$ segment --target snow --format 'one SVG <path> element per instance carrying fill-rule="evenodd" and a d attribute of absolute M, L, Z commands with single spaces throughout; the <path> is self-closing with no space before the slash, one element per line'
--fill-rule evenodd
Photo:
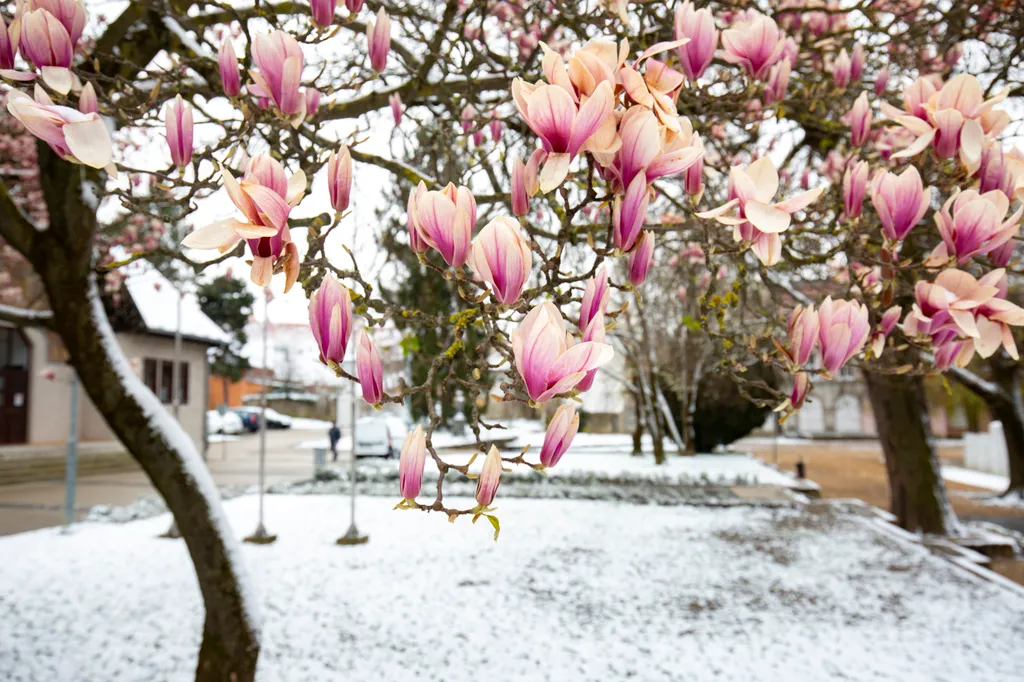
<path fill-rule="evenodd" d="M 207 57 L 211 59 L 215 58 L 208 49 L 201 45 L 175 20 L 169 16 L 164 16 L 162 20 L 166 28 L 172 32 L 182 43 L 186 47 L 197 57 Z"/>
<path fill-rule="evenodd" d="M 133 301 L 140 313 L 147 328 L 152 331 L 171 335 L 175 334 L 177 327 L 177 313 L 179 290 L 159 272 L 147 265 L 137 264 L 125 271 L 129 273 L 125 283 Z M 185 293 L 181 303 L 181 332 L 184 336 L 207 341 L 218 344 L 230 341 L 229 336 L 202 311 L 194 293 Z"/>
<path fill-rule="evenodd" d="M 28 309 L 2 304 L 0 304 L 0 319 L 9 319 L 30 322 L 40 322 L 52 319 L 53 315 L 51 310 L 40 310 Z"/>
<path fill-rule="evenodd" d="M 177 420 L 173 418 L 155 395 L 141 381 L 124 355 L 106 316 L 95 279 L 90 282 L 89 298 L 94 323 L 100 336 L 100 341 L 127 394 L 140 405 L 149 420 L 151 428 L 162 436 L 178 456 L 185 474 L 192 479 L 196 488 L 209 505 L 212 526 L 223 540 L 228 562 L 239 586 L 246 618 L 252 631 L 258 636 L 260 632 L 260 620 L 257 608 L 258 597 L 251 584 L 247 569 L 240 556 L 240 543 L 235 539 L 222 508 L 219 492 L 210 473 L 191 439 Z"/>
<path fill-rule="evenodd" d="M 1009 486 L 1009 477 L 947 465 L 941 465 L 942 476 L 945 480 L 967 485 L 1001 492 L 1006 490 Z"/>
<path fill-rule="evenodd" d="M 266 620 L 258 674 L 260 681 L 379 680 L 581 680 L 819 682 L 824 680 L 925 682 L 971 680 L 1005 682 L 1019 679 L 1019 643 L 1024 633 L 1024 598 L 929 554 L 925 548 L 881 533 L 872 522 L 838 511 L 648 507 L 588 502 L 502 500 L 498 506 L 504 529 L 496 544 L 488 525 L 392 509 L 394 500 L 358 499 L 358 527 L 371 538 L 366 546 L 338 547 L 333 542 L 348 526 L 347 500 L 324 496 L 269 496 L 265 501 L 267 527 L 280 537 L 274 545 L 241 548 L 258 581 Z M 69 536 L 49 529 L 0 539 L 0 680 L 65 680 L 192 680 L 203 616 L 200 597 L 183 544 L 156 538 L 169 522 L 165 516 L 125 525 L 79 524 Z M 257 499 L 247 495 L 225 505 L 235 535 L 248 533 L 256 521 Z"/>

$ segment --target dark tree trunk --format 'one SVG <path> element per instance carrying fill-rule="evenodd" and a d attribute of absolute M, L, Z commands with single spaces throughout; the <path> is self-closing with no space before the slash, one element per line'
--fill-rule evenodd
<path fill-rule="evenodd" d="M 895 376 L 865 371 L 865 377 L 881 443 L 885 456 L 890 492 L 890 511 L 897 516 L 899 524 L 907 530 L 936 534 L 947 534 L 956 521 L 947 502 L 944 483 L 939 474 L 937 457 L 929 439 L 925 421 L 925 406 L 922 379 L 918 376 Z"/>
<path fill-rule="evenodd" d="M 79 166 L 59 161 L 44 143 L 38 143 L 39 163 L 44 196 L 49 213 L 49 228 L 43 232 L 27 233 L 5 196 L 0 196 L 0 224 L 0 232 L 31 262 L 46 290 L 53 314 L 50 327 L 60 336 L 81 384 L 118 439 L 135 458 L 168 505 L 188 548 L 207 612 L 196 674 L 198 682 L 247 682 L 254 679 L 259 648 L 259 634 L 254 605 L 244 587 L 246 579 L 236 543 L 224 519 L 217 490 L 190 438 L 134 373 L 112 333 L 90 271 L 96 222 L 95 211 L 84 184 L 102 182 Z"/>
<path fill-rule="evenodd" d="M 641 393 L 642 389 L 639 389 L 634 395 L 635 425 L 632 435 L 632 455 L 637 456 L 642 455 L 643 416 L 642 401 Z"/>

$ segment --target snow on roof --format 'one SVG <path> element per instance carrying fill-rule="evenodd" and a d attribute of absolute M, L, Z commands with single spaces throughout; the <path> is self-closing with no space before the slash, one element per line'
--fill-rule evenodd
<path fill-rule="evenodd" d="M 138 268 L 132 268 L 125 281 L 125 285 L 148 330 L 160 334 L 175 335 L 177 328 L 177 307 L 179 291 L 167 278 L 151 267 L 146 266 Z M 186 292 L 181 303 L 181 334 L 190 339 L 217 344 L 226 343 L 230 340 L 228 334 L 224 331 L 203 312 L 194 293 Z"/>

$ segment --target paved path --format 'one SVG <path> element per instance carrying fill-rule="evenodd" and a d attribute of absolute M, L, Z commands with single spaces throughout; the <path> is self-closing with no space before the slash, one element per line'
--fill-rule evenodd
<path fill-rule="evenodd" d="M 57 479 L 0 486 L 0 536 L 59 525 L 64 522 L 65 485 L 63 479 Z M 266 478 L 268 483 L 309 479 L 313 472 L 312 445 L 321 440 L 326 448 L 327 436 L 316 431 L 274 430 L 267 433 L 267 453 Z M 77 488 L 76 515 L 81 518 L 95 505 L 124 505 L 156 492 L 143 472 L 138 469 L 119 473 L 100 473 L 80 477 Z M 255 485 L 257 481 L 259 445 L 258 434 L 244 434 L 236 440 L 209 444 L 208 465 L 217 485 Z"/>

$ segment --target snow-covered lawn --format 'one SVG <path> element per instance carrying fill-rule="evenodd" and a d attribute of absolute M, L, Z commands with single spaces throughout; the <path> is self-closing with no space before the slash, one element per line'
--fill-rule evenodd
<path fill-rule="evenodd" d="M 390 509 L 395 500 L 360 498 L 359 528 L 371 536 L 368 546 L 338 547 L 332 543 L 347 527 L 347 500 L 332 496 L 267 496 L 267 526 L 280 537 L 272 546 L 244 546 L 244 554 L 260 592 L 265 630 L 259 678 L 266 681 L 377 680 L 582 680 L 817 682 L 832 680 L 922 682 L 1019 681 L 1024 620 L 1024 598 L 961 571 L 915 545 L 906 545 L 872 529 L 868 521 L 837 512 L 817 514 L 795 509 L 659 507 L 545 500 L 499 500 L 502 539 L 493 543 L 489 526 Z M 169 523 L 164 516 L 126 525 L 84 524 L 69 537 L 45 530 L 0 540 L 0 680 L 142 681 L 191 679 L 202 619 L 200 598 L 183 543 L 155 538 Z M 225 504 L 235 533 L 246 534 L 255 526 L 256 498 L 248 495 Z"/>

